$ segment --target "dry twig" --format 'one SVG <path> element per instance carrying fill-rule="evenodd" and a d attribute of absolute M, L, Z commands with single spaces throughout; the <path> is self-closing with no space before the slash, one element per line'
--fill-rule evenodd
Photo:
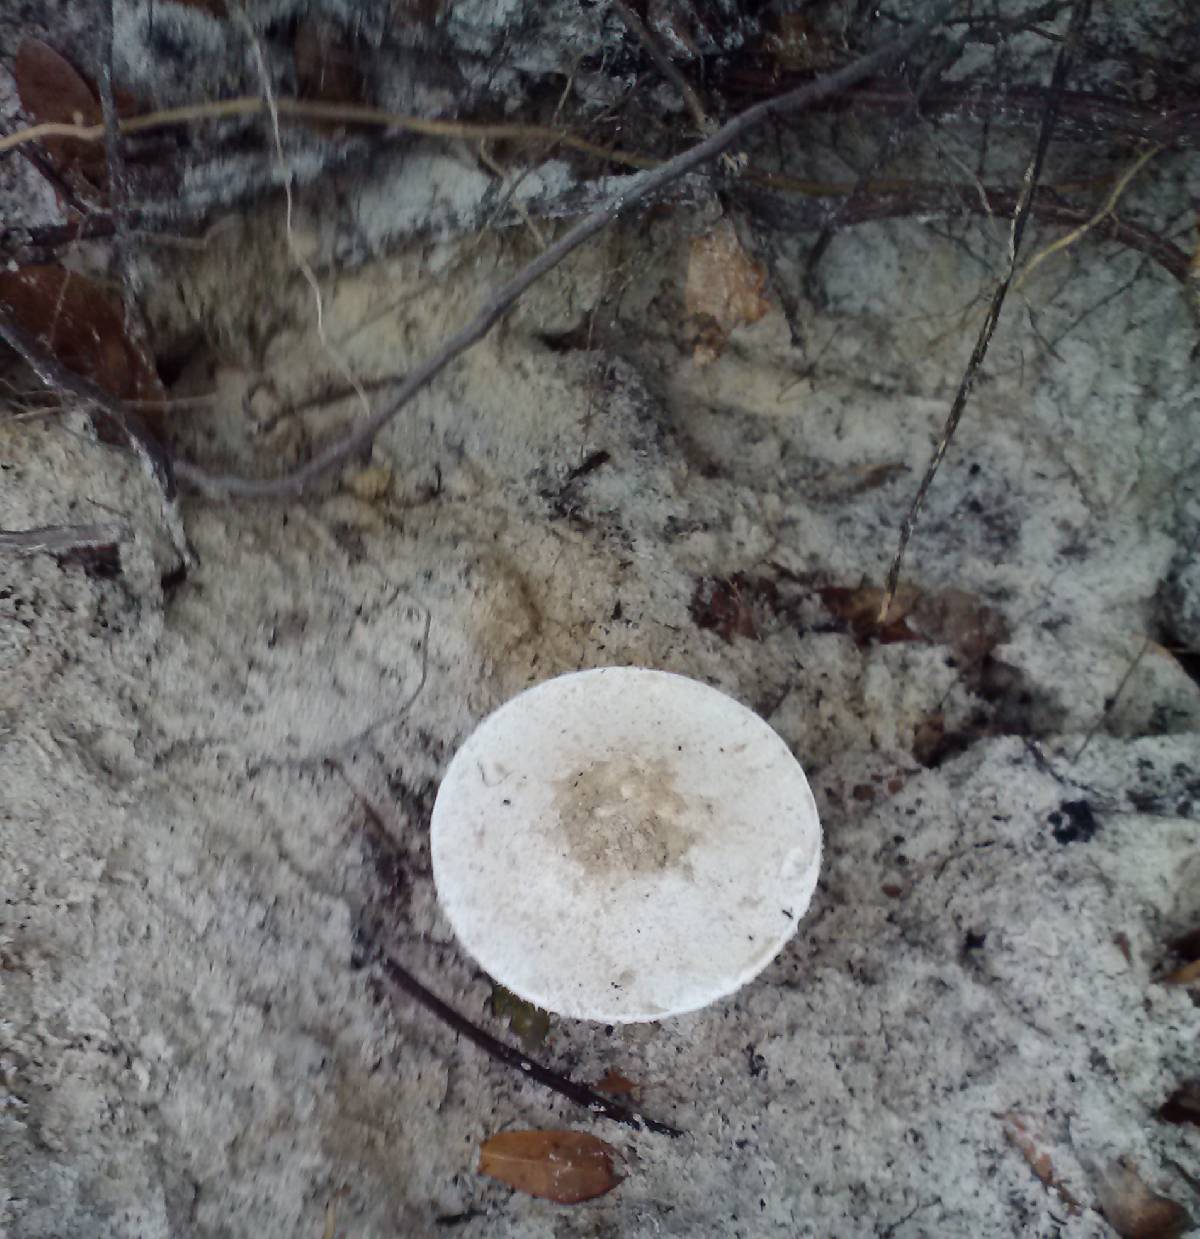
<path fill-rule="evenodd" d="M 457 1033 L 469 1040 L 494 1058 L 598 1116 L 632 1127 L 674 1137 L 685 1133 L 665 1123 L 647 1118 L 619 1103 L 542 1065 L 473 1024 L 428 989 L 410 972 L 374 941 L 373 934 L 360 930 L 360 965 L 377 964 L 391 983 L 418 1002 Z"/>
<path fill-rule="evenodd" d="M 82 525 L 41 527 L 17 531 L 0 530 L 0 554 L 23 556 L 41 553 L 60 555 L 81 551 L 105 550 L 119 543 L 127 534 L 123 528 L 113 525 Z"/>
<path fill-rule="evenodd" d="M 1161 151 L 1162 147 L 1153 147 L 1146 151 L 1123 173 L 1099 210 L 1064 236 L 1059 238 L 1034 255 L 1024 267 L 1013 285 L 1013 291 L 1018 291 L 1041 263 L 1055 254 L 1068 248 L 1094 228 L 1112 215 L 1120 199 L 1142 168 Z"/>
<path fill-rule="evenodd" d="M 195 556 L 186 537 L 176 500 L 175 472 L 170 458 L 139 416 L 90 380 L 68 369 L 53 357 L 0 307 L 0 338 L 10 345 L 34 371 L 47 388 L 75 396 L 117 429 L 137 457 L 147 477 L 159 495 L 162 520 L 174 547 L 186 567 L 195 562 Z"/>
<path fill-rule="evenodd" d="M 687 108 L 696 122 L 698 130 L 702 135 L 712 133 L 713 125 L 698 94 L 675 64 L 660 47 L 654 36 L 634 11 L 622 0 L 610 0 L 611 6 L 627 27 L 637 38 L 663 76 L 679 91 Z"/>
<path fill-rule="evenodd" d="M 1076 0 L 1068 33 L 1056 59 L 1035 153 L 1012 218 L 1007 272 L 997 285 L 937 446 L 902 524 L 899 541 L 886 581 L 877 622 L 881 624 L 886 620 L 896 593 L 905 552 L 929 490 L 956 431 L 983 362 L 1014 276 L 1021 242 L 1030 213 L 1030 204 L 1039 187 L 1040 177 L 1056 121 L 1059 98 L 1064 87 L 1074 52 L 1090 14 L 1091 0 Z"/>

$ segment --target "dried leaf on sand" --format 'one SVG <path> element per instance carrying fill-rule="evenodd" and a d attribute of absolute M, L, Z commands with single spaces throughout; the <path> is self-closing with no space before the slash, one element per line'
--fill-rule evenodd
<path fill-rule="evenodd" d="M 697 366 L 707 365 L 719 358 L 733 329 L 758 322 L 771 308 L 765 293 L 767 278 L 765 268 L 750 258 L 738 239 L 732 224 L 725 222 L 712 231 L 692 240 L 689 253 L 685 292 L 685 308 L 693 342 L 693 358 Z"/>
<path fill-rule="evenodd" d="M 481 1148 L 479 1172 L 500 1180 L 519 1191 L 563 1204 L 577 1203 L 595 1198 L 609 1191 L 621 1181 L 615 1170 L 616 1150 L 604 1141 L 587 1133 L 569 1130 L 502 1132 L 488 1139 Z"/>

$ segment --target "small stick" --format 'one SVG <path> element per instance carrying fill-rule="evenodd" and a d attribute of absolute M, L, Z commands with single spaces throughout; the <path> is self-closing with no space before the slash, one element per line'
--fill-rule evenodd
<path fill-rule="evenodd" d="M 1068 248 L 1111 215 L 1131 182 L 1148 162 L 1161 152 L 1162 147 L 1152 147 L 1146 151 L 1122 174 L 1103 205 L 1084 222 L 1037 253 L 1026 264 L 1013 285 L 1013 291 L 1019 290 L 1041 263 L 1055 254 Z"/>
<path fill-rule="evenodd" d="M 1116 688 L 1106 704 L 1100 716 L 1089 729 L 1079 747 L 1070 759 L 1071 764 L 1077 764 L 1100 728 L 1107 720 L 1115 708 L 1129 681 L 1152 645 L 1151 637 L 1146 637 L 1137 653 L 1130 662 Z"/>
<path fill-rule="evenodd" d="M 631 32 L 636 36 L 663 76 L 679 91 L 701 134 L 709 134 L 712 130 L 712 124 L 698 94 L 681 71 L 659 46 L 658 41 L 634 11 L 622 0 L 611 0 L 611 6 Z"/>
<path fill-rule="evenodd" d="M 1091 0 L 1076 0 L 1067 36 L 1056 59 L 1035 152 L 1012 221 L 1007 272 L 997 285 L 936 448 L 901 527 L 898 545 L 887 576 L 877 623 L 884 623 L 892 605 L 898 585 L 905 553 L 926 498 L 959 424 L 995 330 L 1010 286 L 1015 276 L 1016 260 L 1057 117 L 1059 103 L 1074 52 L 1090 14 Z"/>
<path fill-rule="evenodd" d="M 175 549 L 186 567 L 195 562 L 195 555 L 188 542 L 176 501 L 175 476 L 171 459 L 140 417 L 95 383 L 64 366 L 40 345 L 35 338 L 16 323 L 4 309 L 0 306 L 0 337 L 20 355 L 48 389 L 68 392 L 84 402 L 117 428 L 139 460 L 146 475 L 159 494 L 162 520 Z"/>
<path fill-rule="evenodd" d="M 608 160 L 643 167 L 655 166 L 657 160 L 632 152 L 614 150 L 571 133 L 540 125 L 439 120 L 392 112 L 363 105 L 280 98 L 276 102 L 281 115 L 402 130 L 428 136 L 473 139 L 547 140 Z M 1065 118 L 1081 132 L 1105 137 L 1128 136 L 1167 146 L 1191 147 L 1200 143 L 1200 105 L 1188 102 L 1172 110 L 1138 106 L 1087 91 L 1063 94 Z M 1041 92 L 1020 90 L 999 93 L 949 86 L 922 101 L 925 112 L 969 119 L 992 117 L 1019 122 L 1043 113 Z M 260 96 L 241 96 L 230 99 L 196 102 L 120 120 L 120 132 L 126 135 L 179 126 L 197 121 L 248 117 L 267 110 Z M 0 155 L 40 138 L 58 136 L 93 142 L 104 140 L 104 125 L 87 126 L 61 122 L 41 122 L 0 138 Z M 884 85 L 867 87 L 854 95 L 853 108 L 887 110 L 908 106 L 909 90 Z"/>
<path fill-rule="evenodd" d="M 115 525 L 90 524 L 90 525 L 52 526 L 16 531 L 0 530 L 0 553 L 24 556 L 40 553 L 61 555 L 76 551 L 112 548 L 126 535 L 126 531 Z"/>
<path fill-rule="evenodd" d="M 646 1117 L 542 1065 L 473 1024 L 429 990 L 410 972 L 386 951 L 368 939 L 365 961 L 377 963 L 393 985 L 414 999 L 456 1032 L 472 1042 L 496 1060 L 519 1070 L 522 1074 L 597 1115 L 631 1127 L 673 1137 L 684 1135 L 682 1130 Z"/>
<path fill-rule="evenodd" d="M 535 124 L 470 122 L 431 119 L 354 104 L 342 104 L 277 97 L 274 104 L 279 116 L 361 125 L 413 133 L 424 136 L 474 140 L 527 140 L 565 146 L 607 161 L 640 168 L 654 167 L 659 161 L 649 156 L 615 150 L 561 129 Z M 259 96 L 242 96 L 233 98 L 184 105 L 119 120 L 118 131 L 125 136 L 202 121 L 250 117 L 270 112 L 267 102 Z M 105 140 L 104 124 L 88 126 L 59 122 L 41 122 L 0 138 L 0 154 L 45 137 L 68 137 L 91 142 Z"/>

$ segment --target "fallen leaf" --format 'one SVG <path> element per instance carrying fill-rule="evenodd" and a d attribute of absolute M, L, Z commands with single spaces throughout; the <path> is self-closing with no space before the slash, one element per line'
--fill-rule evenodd
<path fill-rule="evenodd" d="M 28 38 L 21 44 L 14 62 L 13 73 L 22 107 L 34 121 L 92 126 L 101 122 L 102 112 L 97 96 L 87 81 L 63 56 L 38 38 Z M 41 140 L 56 169 L 66 177 L 79 172 L 94 188 L 102 188 L 108 176 L 104 144 L 66 137 L 49 137 Z"/>
<path fill-rule="evenodd" d="M 697 366 L 708 365 L 720 356 L 731 332 L 738 327 L 756 323 L 770 310 L 770 303 L 764 295 L 767 280 L 765 268 L 751 259 L 742 246 L 731 223 L 726 221 L 714 230 L 692 240 L 689 252 L 684 300 L 693 346 L 693 358 Z"/>
<path fill-rule="evenodd" d="M 126 334 L 122 306 L 93 280 L 58 265 L 30 265 L 14 271 L 0 271 L 0 303 L 24 329 L 37 337 L 64 367 L 90 380 L 120 400 L 163 401 L 167 395 L 153 363 L 146 353 Z M 152 429 L 160 430 L 161 414 L 152 410 L 142 415 Z M 100 426 L 102 438 L 111 433 Z"/>
<path fill-rule="evenodd" d="M 925 593 L 910 587 L 901 587 L 890 602 L 887 616 L 880 622 L 880 612 L 884 597 L 883 588 L 864 584 L 856 588 L 829 586 L 817 590 L 828 611 L 845 623 L 860 644 L 873 640 L 886 644 L 904 641 L 914 641 L 947 646 L 968 665 L 979 665 L 1009 634 L 1008 626 L 1000 614 L 968 592 L 953 588 Z"/>
<path fill-rule="evenodd" d="M 1200 960 L 1193 960 L 1160 979 L 1162 984 L 1171 985 L 1190 985 L 1200 980 Z"/>
<path fill-rule="evenodd" d="M 607 1093 L 613 1096 L 629 1096 L 636 1099 L 640 1091 L 640 1086 L 615 1070 L 610 1068 L 602 1078 L 595 1083 L 594 1088 L 598 1091 Z"/>
<path fill-rule="evenodd" d="M 1200 1126 L 1200 1078 L 1188 1080 L 1182 1083 L 1159 1109 L 1158 1116 L 1161 1120 L 1174 1124 L 1188 1123 Z"/>
<path fill-rule="evenodd" d="M 621 1181 L 614 1168 L 615 1150 L 611 1145 L 585 1132 L 566 1130 L 502 1132 L 488 1139 L 481 1148 L 479 1171 L 527 1194 L 564 1204 L 579 1203 L 605 1194 Z"/>
<path fill-rule="evenodd" d="M 998 1116 L 1005 1124 L 1005 1133 L 1009 1141 L 1021 1154 L 1034 1174 L 1042 1184 L 1057 1194 L 1071 1213 L 1079 1213 L 1082 1209 L 1080 1202 L 1065 1186 L 1057 1176 L 1051 1159 L 1030 1130 L 1029 1121 L 1019 1115 L 1012 1112 Z"/>
<path fill-rule="evenodd" d="M 497 983 L 493 987 L 491 1000 L 493 1013 L 497 1018 L 507 1019 L 509 1030 L 519 1038 L 526 1052 L 531 1052 L 544 1043 L 550 1027 L 550 1016 L 548 1012 L 521 998 Z"/>
<path fill-rule="evenodd" d="M 1191 1221 L 1185 1209 L 1175 1201 L 1157 1194 L 1146 1185 L 1131 1163 L 1123 1160 L 1110 1164 L 1096 1186 L 1101 1210 L 1109 1223 L 1122 1239 L 1175 1239 L 1190 1227 Z"/>
<path fill-rule="evenodd" d="M 1009 628 L 1001 614 L 966 591 L 954 587 L 920 595 L 913 608 L 912 627 L 929 643 L 949 646 L 959 658 L 969 664 L 979 663 L 999 644 L 1008 639 Z"/>
<path fill-rule="evenodd" d="M 865 584 L 855 588 L 830 586 L 816 590 L 829 612 L 848 626 L 855 639 L 861 644 L 873 639 L 885 644 L 906 641 L 920 641 L 924 639 L 908 626 L 907 619 L 920 597 L 912 588 L 900 588 L 892 599 L 887 615 L 881 624 L 879 616 L 885 593 L 881 588 Z"/>
<path fill-rule="evenodd" d="M 35 122 L 93 126 L 102 123 L 103 115 L 95 85 L 57 51 L 39 39 L 29 37 L 21 44 L 14 62 L 13 73 L 22 107 Z M 102 193 L 107 183 L 107 158 L 103 142 L 92 142 L 70 137 L 50 137 L 40 140 L 56 170 L 69 182 L 78 187 L 81 180 L 94 190 Z M 136 100 L 125 91 L 118 90 L 114 93 L 117 115 L 126 116 L 137 110 Z"/>

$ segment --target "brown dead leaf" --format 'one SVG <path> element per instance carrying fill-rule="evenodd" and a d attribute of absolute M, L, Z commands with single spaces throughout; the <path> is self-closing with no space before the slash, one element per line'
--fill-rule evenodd
<path fill-rule="evenodd" d="M 880 624 L 879 614 L 885 593 L 881 588 L 865 584 L 855 589 L 831 586 L 821 588 L 816 591 L 832 615 L 846 624 L 860 645 L 872 639 L 884 644 L 906 641 L 919 641 L 923 638 L 909 627 L 907 619 L 920 598 L 917 591 L 909 587 L 902 587 L 893 598 L 886 619 Z"/>
<path fill-rule="evenodd" d="M 1161 983 L 1168 985 L 1190 985 L 1200 981 L 1200 960 L 1193 960 L 1161 978 Z"/>
<path fill-rule="evenodd" d="M 614 1168 L 616 1151 L 611 1145 L 585 1132 L 566 1130 L 502 1132 L 488 1139 L 481 1148 L 479 1171 L 527 1194 L 564 1204 L 579 1203 L 605 1194 L 621 1181 Z"/>
<path fill-rule="evenodd" d="M 606 1093 L 612 1096 L 627 1096 L 636 1099 L 640 1093 L 640 1086 L 611 1067 L 602 1078 L 595 1083 L 594 1088 L 598 1091 Z"/>
<path fill-rule="evenodd" d="M 1122 1239 L 1175 1239 L 1191 1226 L 1190 1216 L 1181 1205 L 1152 1191 L 1141 1178 L 1133 1164 L 1121 1159 L 1111 1164 L 1100 1178 L 1096 1188 L 1101 1210 L 1109 1223 Z"/>
<path fill-rule="evenodd" d="M 950 647 L 958 657 L 968 664 L 976 664 L 992 652 L 997 645 L 1008 639 L 1009 629 L 1002 616 L 971 593 L 957 588 L 948 588 L 920 596 L 913 609 L 912 626 L 929 643 Z"/>
<path fill-rule="evenodd" d="M 167 395 L 151 359 L 125 333 L 123 308 L 101 286 L 84 276 L 57 265 L 30 265 L 14 271 L 0 271 L 0 303 L 24 329 L 36 336 L 64 367 L 90 380 L 120 400 L 163 401 Z M 155 431 L 162 416 L 152 412 L 144 417 Z"/>
<path fill-rule="evenodd" d="M 829 612 L 847 625 L 860 645 L 873 640 L 883 644 L 911 641 L 947 646 L 968 665 L 977 665 L 1009 636 L 1009 630 L 1002 616 L 970 593 L 952 587 L 926 594 L 911 587 L 901 587 L 893 598 L 882 624 L 878 617 L 885 593 L 880 587 L 864 584 L 856 588 L 829 586 L 816 590 Z"/>
<path fill-rule="evenodd" d="M 684 301 L 696 366 L 706 366 L 719 357 L 732 330 L 757 322 L 770 310 L 770 303 L 764 295 L 767 280 L 765 268 L 751 259 L 742 246 L 731 223 L 726 221 L 712 231 L 692 240 L 689 252 Z"/>
<path fill-rule="evenodd" d="M 102 111 L 95 85 L 57 51 L 39 39 L 29 37 L 21 44 L 14 62 L 13 73 L 22 107 L 35 122 L 93 126 L 102 123 Z M 104 144 L 67 137 L 48 137 L 41 141 L 55 169 L 69 182 L 79 187 L 81 183 L 102 194 L 107 182 L 107 160 Z M 127 91 L 115 90 L 117 115 L 128 116 L 137 110 L 137 102 Z"/>
<path fill-rule="evenodd" d="M 36 38 L 28 38 L 21 44 L 14 62 L 13 73 L 22 107 L 38 123 L 62 123 L 92 126 L 101 122 L 102 114 L 98 98 L 89 83 L 65 58 L 47 44 Z M 106 181 L 107 167 L 103 144 L 64 137 L 43 138 L 44 147 L 56 169 L 65 176 L 79 175 L 95 188 L 102 188 Z"/>
<path fill-rule="evenodd" d="M 1039 1181 L 1057 1194 L 1071 1213 L 1079 1213 L 1082 1209 L 1080 1202 L 1065 1186 L 1057 1176 L 1051 1158 L 1031 1131 L 1029 1121 L 1017 1114 L 1012 1112 L 998 1116 L 1004 1122 L 1006 1137 L 1021 1154 Z"/>

